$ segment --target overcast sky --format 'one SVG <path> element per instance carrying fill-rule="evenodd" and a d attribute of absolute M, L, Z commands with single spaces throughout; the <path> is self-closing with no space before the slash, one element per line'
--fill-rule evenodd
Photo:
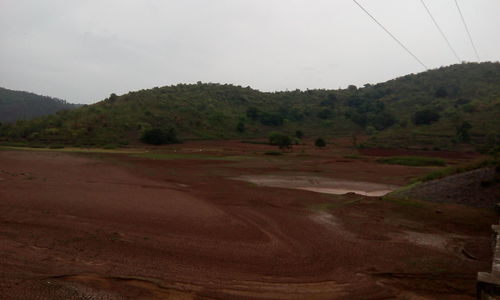
<path fill-rule="evenodd" d="M 78 0 L 0 0 L 0 86 L 12 89 L 23 90 L 65 99 L 70 102 L 91 103 L 101 100 L 111 93 L 121 94 L 135 90 L 180 83 L 209 82 L 229 83 L 256 88 L 265 91 L 323 88 L 334 89 L 352 84 L 359 85 L 381 82 L 399 76 L 424 71 L 423 67 L 395 42 L 351 0 Z M 357 0 L 430 68 L 458 63 L 427 14 L 420 0 Z M 482 61 L 500 61 L 500 0 L 458 0 Z M 477 61 L 456 7 L 454 0 L 426 0 L 425 2 L 462 60 Z"/>

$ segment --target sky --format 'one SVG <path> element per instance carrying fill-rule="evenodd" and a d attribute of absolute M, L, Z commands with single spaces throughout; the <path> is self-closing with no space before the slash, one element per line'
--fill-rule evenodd
<path fill-rule="evenodd" d="M 426 70 L 351 0 L 43 0 L 0 0 L 0 86 L 64 99 L 73 103 L 93 103 L 108 97 L 111 93 L 122 94 L 131 91 L 181 83 L 209 82 L 226 83 L 247 86 L 264 91 L 346 88 L 350 83 L 359 86 L 381 82 L 408 74 Z M 430 18 L 420 0 L 357 0 L 360 4 L 376 18 L 430 69 L 457 63 L 456 59 Z M 500 61 L 500 0 L 457 0 L 470 31 L 481 61 Z M 465 30 L 454 0 L 424 0 L 427 6 L 462 61 L 478 61 Z"/>

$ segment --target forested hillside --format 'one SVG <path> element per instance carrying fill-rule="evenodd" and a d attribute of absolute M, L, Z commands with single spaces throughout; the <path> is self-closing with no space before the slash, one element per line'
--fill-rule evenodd
<path fill-rule="evenodd" d="M 265 137 L 272 131 L 279 131 L 293 135 L 298 130 L 310 137 L 318 136 L 327 137 L 342 135 L 371 135 L 367 145 L 400 147 L 417 146 L 449 149 L 460 143 L 470 143 L 480 145 L 498 143 L 500 127 L 500 63 L 464 63 L 398 78 L 387 82 L 358 88 L 353 86 L 340 90 L 314 90 L 265 93 L 246 87 L 212 83 L 182 84 L 132 92 L 121 96 L 113 95 L 98 103 L 40 118 L 0 127 L 0 140 L 33 143 L 58 143 L 76 145 L 97 145 L 138 143 L 146 132 L 154 129 L 175 134 L 181 139 L 208 139 Z"/>
<path fill-rule="evenodd" d="M 80 105 L 70 104 L 63 100 L 21 91 L 16 91 L 3 88 L 0 87 L 0 122 L 4 123 L 13 122 L 20 120 L 27 120 L 46 115 L 49 115 L 61 110 L 74 109 Z"/>

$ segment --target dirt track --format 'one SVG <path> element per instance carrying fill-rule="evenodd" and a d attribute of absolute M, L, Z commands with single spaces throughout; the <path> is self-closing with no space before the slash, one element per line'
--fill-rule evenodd
<path fill-rule="evenodd" d="M 402 184 L 410 177 L 426 172 L 420 168 L 380 165 L 367 161 L 344 161 L 326 154 L 319 158 L 254 159 L 241 161 L 155 160 L 110 154 L 100 158 L 50 152 L 0 151 L 0 299 L 7 299 L 273 299 L 473 299 L 475 272 L 489 269 L 489 225 L 495 221 L 492 212 L 444 204 L 404 204 L 351 194 L 338 196 L 296 190 L 256 186 L 230 179 L 245 174 L 304 174 L 314 170 L 326 176 L 355 180 L 369 179 L 374 167 L 382 175 L 370 179 L 387 184 Z M 461 252 L 464 247 L 479 259 L 469 260 Z"/>

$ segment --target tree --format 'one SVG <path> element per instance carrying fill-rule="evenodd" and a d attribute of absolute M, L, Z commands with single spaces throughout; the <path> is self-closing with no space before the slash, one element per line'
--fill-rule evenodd
<path fill-rule="evenodd" d="M 315 141 L 315 146 L 321 148 L 326 147 L 326 143 L 327 144 L 325 140 L 322 138 L 317 138 Z"/>
<path fill-rule="evenodd" d="M 456 132 L 457 137 L 460 142 L 469 142 L 470 140 L 469 130 L 473 127 L 472 126 L 469 122 L 465 121 L 461 123 L 461 125 L 457 127 Z"/>
<path fill-rule="evenodd" d="M 438 87 L 440 88 L 436 89 L 435 93 L 435 97 L 439 98 L 443 98 L 448 96 L 447 90 L 443 87 Z"/>
<path fill-rule="evenodd" d="M 396 123 L 397 119 L 391 114 L 389 112 L 383 111 L 384 112 L 377 113 L 373 118 L 371 121 L 372 125 L 378 130 L 383 130 L 390 127 Z"/>
<path fill-rule="evenodd" d="M 271 145 L 275 145 L 279 147 L 281 149 L 291 149 L 292 145 L 292 138 L 289 136 L 285 134 L 277 132 L 271 132 L 269 136 L 269 141 Z"/>
<path fill-rule="evenodd" d="M 329 109 L 326 108 L 322 110 L 316 115 L 320 118 L 323 119 L 327 119 L 332 117 L 332 111 Z"/>
<path fill-rule="evenodd" d="M 295 133 L 295 137 L 299 139 L 302 139 L 304 135 L 302 131 L 301 130 L 297 130 Z"/>
<path fill-rule="evenodd" d="M 247 117 L 254 121 L 258 119 L 259 115 L 259 110 L 257 108 L 253 107 L 249 107 L 246 112 Z"/>
<path fill-rule="evenodd" d="M 320 102 L 320 106 L 328 107 L 333 108 L 335 107 L 335 103 L 337 100 L 337 98 L 335 94 L 333 93 L 329 93 L 331 94 L 328 94 L 327 98 L 323 100 Z"/>
<path fill-rule="evenodd" d="M 440 114 L 430 109 L 425 109 L 415 112 L 415 113 L 413 117 L 413 121 L 415 125 L 427 125 L 435 122 L 439 120 L 440 118 Z"/>
<path fill-rule="evenodd" d="M 169 144 L 177 143 L 180 141 L 178 141 L 175 129 L 172 128 L 168 129 L 153 128 L 145 131 L 144 132 L 141 138 L 141 141 L 148 144 L 156 145 Z"/>
<path fill-rule="evenodd" d="M 118 96 L 114 93 L 112 93 L 108 99 L 109 102 L 115 102 L 118 98 Z"/>
<path fill-rule="evenodd" d="M 260 121 L 263 125 L 272 126 L 280 126 L 283 124 L 284 120 L 283 118 L 280 114 L 276 113 L 263 113 L 259 115 L 260 119 Z"/>
<path fill-rule="evenodd" d="M 245 132 L 246 128 L 244 123 L 241 120 L 239 123 L 238 121 L 237 128 L 236 126 L 237 131 L 241 133 Z"/>

